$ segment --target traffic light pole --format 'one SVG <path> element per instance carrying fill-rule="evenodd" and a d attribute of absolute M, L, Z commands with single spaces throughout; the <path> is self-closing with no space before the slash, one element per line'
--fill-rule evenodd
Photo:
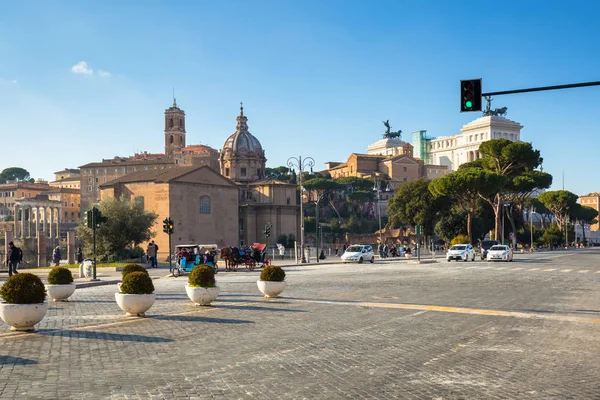
<path fill-rule="evenodd" d="M 521 89 L 493 92 L 486 93 L 482 93 L 482 97 L 503 95 L 512 94 L 532 92 L 542 91 L 555 90 L 574 88 L 583 87 L 596 86 L 600 86 L 600 81 L 593 82 L 588 82 L 572 84 L 558 85 L 541 87 Z"/>
<path fill-rule="evenodd" d="M 168 234 L 168 238 L 169 256 L 169 263 L 170 273 L 172 273 L 172 251 L 171 234 Z M 155 256 L 158 257 L 158 254 Z"/>
<path fill-rule="evenodd" d="M 93 276 L 92 280 L 97 280 L 96 269 L 96 228 L 95 217 L 94 219 L 93 226 L 92 230 L 93 228 Z"/>

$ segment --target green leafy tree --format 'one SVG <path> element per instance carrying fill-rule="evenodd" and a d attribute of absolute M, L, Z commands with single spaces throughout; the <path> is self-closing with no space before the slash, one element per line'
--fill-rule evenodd
<path fill-rule="evenodd" d="M 390 222 L 395 225 L 414 226 L 418 224 L 423 226 L 425 236 L 427 237 L 434 233 L 434 227 L 444 211 L 448 211 L 449 204 L 448 199 L 442 195 L 435 197 L 429 189 L 430 181 L 424 178 L 421 178 L 404 184 L 397 189 L 393 197 L 388 204 L 388 214 L 390 217 Z"/>
<path fill-rule="evenodd" d="M 370 178 L 351 177 L 344 177 L 336 179 L 336 182 L 343 186 L 344 188 L 351 187 L 353 191 L 371 191 L 374 186 L 374 181 Z"/>
<path fill-rule="evenodd" d="M 28 171 L 22 168 L 18 167 L 9 167 L 0 172 L 0 184 L 4 184 L 8 181 L 31 181 L 32 179 Z"/>
<path fill-rule="evenodd" d="M 538 198 L 541 203 L 551 212 L 553 213 L 556 219 L 559 229 L 563 231 L 569 218 L 569 212 L 577 203 L 578 196 L 570 191 L 564 190 L 557 190 L 555 191 L 548 191 L 540 194 Z"/>
<path fill-rule="evenodd" d="M 429 185 L 429 189 L 435 198 L 444 197 L 449 199 L 453 202 L 463 211 L 467 213 L 467 235 L 470 243 L 473 243 L 472 223 L 480 196 L 488 197 L 500 191 L 506 185 L 506 178 L 502 175 L 481 169 L 475 168 L 467 168 L 455 171 L 440 178 L 434 179 Z"/>
<path fill-rule="evenodd" d="M 555 224 L 551 224 L 551 226 L 547 228 L 544 232 L 542 236 L 542 241 L 551 247 L 556 244 L 561 243 L 563 236 L 559 227 Z"/>
<path fill-rule="evenodd" d="M 539 150 L 535 150 L 530 143 L 510 141 L 506 139 L 492 139 L 481 144 L 479 150 L 482 157 L 476 161 L 462 165 L 458 170 L 472 168 L 481 169 L 505 177 L 505 184 L 494 193 L 484 190 L 480 193 L 480 197 L 487 201 L 494 208 L 495 220 L 495 237 L 500 237 L 502 223 L 501 218 L 503 204 L 510 204 L 509 215 L 513 215 L 512 208 L 522 209 L 523 204 L 527 201 L 536 190 L 550 187 L 552 180 L 552 176 L 536 169 L 544 162 Z M 514 226 L 514 220 L 510 223 Z"/>
<path fill-rule="evenodd" d="M 342 186 L 334 180 L 320 177 L 317 177 L 303 182 L 303 187 L 308 191 L 309 195 L 309 200 L 315 202 L 324 197 L 327 197 L 329 204 L 339 218 L 341 218 L 339 213 L 333 202 L 334 196 L 333 197 L 334 192 L 342 189 Z"/>
<path fill-rule="evenodd" d="M 597 223 L 598 212 L 593 208 L 576 203 L 571 208 L 569 211 L 569 215 L 571 219 L 580 223 L 582 227 L 583 238 L 583 243 L 586 243 L 585 230 L 585 225 L 591 225 Z"/>
<path fill-rule="evenodd" d="M 107 217 L 107 222 L 101 225 L 96 231 L 97 253 L 101 259 L 118 258 L 142 243 L 152 239 L 151 229 L 158 216 L 155 212 L 145 211 L 142 203 L 125 199 L 109 198 L 100 202 L 99 208 L 103 216 Z M 92 248 L 92 229 L 88 228 L 84 220 L 76 229 L 77 238 L 83 241 L 86 253 L 90 253 Z"/>
<path fill-rule="evenodd" d="M 363 215 L 365 203 L 370 202 L 374 200 L 375 195 L 373 191 L 368 191 L 358 190 L 348 194 L 346 198 L 348 202 L 352 204 L 353 208 L 358 207 L 361 219 Z"/>
<path fill-rule="evenodd" d="M 265 176 L 274 178 L 280 181 L 287 182 L 291 182 L 296 183 L 296 175 L 292 170 L 292 174 L 289 174 L 290 170 L 287 166 L 278 166 L 280 167 L 270 168 L 269 167 L 265 168 Z"/>

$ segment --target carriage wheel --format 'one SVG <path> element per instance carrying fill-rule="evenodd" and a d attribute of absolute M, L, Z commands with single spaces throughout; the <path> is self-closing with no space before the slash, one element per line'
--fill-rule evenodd
<path fill-rule="evenodd" d="M 255 265 L 254 263 L 250 263 L 248 266 L 250 271 L 253 271 L 255 269 Z"/>
<path fill-rule="evenodd" d="M 178 277 L 180 274 L 180 272 L 178 268 L 174 268 L 172 273 L 174 277 Z"/>

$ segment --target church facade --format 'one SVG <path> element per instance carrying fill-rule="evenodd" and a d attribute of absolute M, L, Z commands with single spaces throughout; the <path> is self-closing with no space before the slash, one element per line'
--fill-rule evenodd
<path fill-rule="evenodd" d="M 164 111 L 164 153 L 139 153 L 129 157 L 116 157 L 80 166 L 79 184 L 81 193 L 81 209 L 86 210 L 106 196 L 144 198 L 145 208 L 158 213 L 161 220 L 169 216 L 177 222 L 186 221 L 177 237 L 184 241 L 197 241 L 235 246 L 252 244 L 256 242 L 274 244 L 278 236 L 282 235 L 299 237 L 299 205 L 296 185 L 274 180 L 265 176 L 266 156 L 259 140 L 249 132 L 247 120 L 242 107 L 238 116 L 235 132 L 228 137 L 220 151 L 202 144 L 188 145 L 186 128 L 186 113 L 179 107 L 174 98 L 173 105 Z M 209 188 L 213 191 L 204 195 L 209 197 L 212 205 L 211 213 L 197 216 L 200 205 L 193 202 L 202 197 L 197 190 Z M 201 216 L 202 232 L 195 230 L 194 225 Z M 210 171 L 222 178 L 211 184 Z M 270 237 L 265 237 L 264 228 L 268 225 L 271 231 Z M 163 236 L 156 222 L 156 239 Z M 187 194 L 183 187 L 189 187 Z M 193 170 L 197 172 L 188 175 Z"/>

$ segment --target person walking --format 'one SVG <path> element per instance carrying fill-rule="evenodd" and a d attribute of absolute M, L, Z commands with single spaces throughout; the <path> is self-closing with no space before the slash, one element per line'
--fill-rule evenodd
<path fill-rule="evenodd" d="M 152 243 L 151 241 L 148 245 L 146 251 L 148 258 L 149 261 L 151 265 L 151 268 L 154 268 L 157 263 L 156 264 L 157 251 L 157 247 L 153 240 Z"/>
<path fill-rule="evenodd" d="M 18 274 L 17 269 L 18 264 L 22 262 L 22 252 L 20 248 L 16 247 L 12 241 L 11 241 L 8 246 L 7 258 L 6 261 L 8 268 L 9 277 L 14 274 Z"/>
<path fill-rule="evenodd" d="M 78 264 L 82 264 L 83 262 L 83 255 L 81 247 L 78 247 L 76 251 L 76 259 Z"/>
<path fill-rule="evenodd" d="M 279 252 L 279 254 L 282 260 L 284 260 L 285 252 L 285 246 L 282 244 L 277 244 Z"/>
<path fill-rule="evenodd" d="M 61 255 L 60 248 L 58 245 L 54 250 L 52 255 L 52 259 L 55 266 L 59 266 L 61 259 Z"/>

